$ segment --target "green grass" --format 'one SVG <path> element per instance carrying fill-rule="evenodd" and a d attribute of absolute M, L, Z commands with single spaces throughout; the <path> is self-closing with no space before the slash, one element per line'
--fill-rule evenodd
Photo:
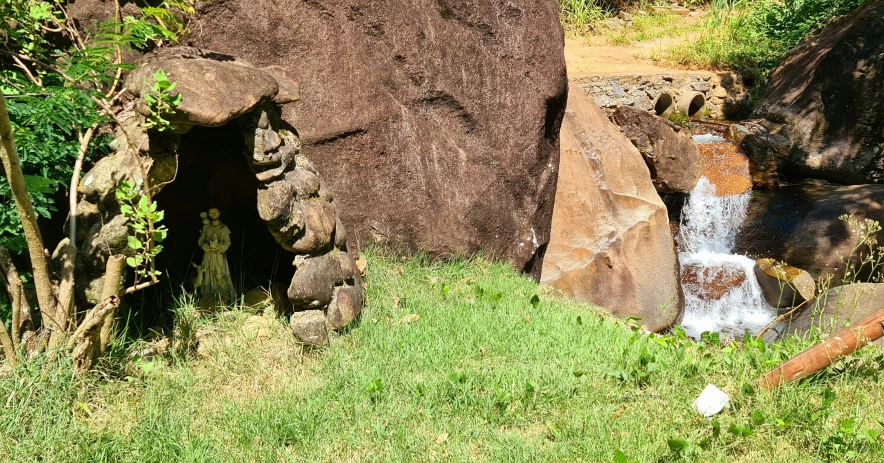
<path fill-rule="evenodd" d="M 587 34 L 598 24 L 606 18 L 609 14 L 600 4 L 598 0 L 559 0 L 560 16 L 563 27 L 568 35 L 579 36 Z"/>
<path fill-rule="evenodd" d="M 768 348 L 750 341 L 721 345 L 711 338 L 700 344 L 677 334 L 664 337 L 647 335 L 585 305 L 557 298 L 505 266 L 478 258 L 442 263 L 382 256 L 369 251 L 368 302 L 359 325 L 333 338 L 329 348 L 304 352 L 294 345 L 284 323 L 275 320 L 267 338 L 257 339 L 238 333 L 249 313 L 235 313 L 196 324 L 215 341 L 207 356 L 171 356 L 157 361 L 127 360 L 128 351 L 145 348 L 143 342 L 117 347 L 99 374 L 77 379 L 68 366 L 37 361 L 0 379 L 0 395 L 6 406 L 0 417 L 0 461 L 226 462 L 276 461 L 537 461 L 634 462 L 704 461 L 713 462 L 882 461 L 882 395 L 880 350 L 867 348 L 820 375 L 771 393 L 746 388 L 755 378 L 805 346 L 796 341 Z M 719 435 L 714 424 L 691 410 L 690 403 L 709 382 L 732 394 L 732 407 L 718 416 Z M 416 322 L 400 323 L 409 313 L 421 316 Z"/>
<path fill-rule="evenodd" d="M 607 31 L 605 35 L 608 43 L 612 45 L 627 46 L 631 44 L 660 38 L 686 36 L 694 27 L 686 26 L 682 17 L 672 13 L 665 13 L 651 12 L 642 14 L 635 14 L 630 22 L 621 28 Z"/>

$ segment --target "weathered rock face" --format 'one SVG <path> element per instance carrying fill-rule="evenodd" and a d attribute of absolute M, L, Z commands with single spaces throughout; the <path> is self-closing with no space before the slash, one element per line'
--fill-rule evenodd
<path fill-rule="evenodd" d="M 884 180 L 884 114 L 879 105 L 884 98 L 884 20 L 884 0 L 871 0 L 850 15 L 829 25 L 823 32 L 809 39 L 792 51 L 770 77 L 766 96 L 756 113 L 772 122 L 784 124 L 781 133 L 791 141 L 793 146 L 786 164 L 787 173 L 798 176 L 824 179 L 843 184 L 877 183 Z"/>
<path fill-rule="evenodd" d="M 648 169 L 639 152 L 581 89 L 572 87 L 562 128 L 562 157 L 550 245 L 545 257 L 542 280 L 566 294 L 605 308 L 622 317 L 636 317 L 651 330 L 658 331 L 668 327 L 681 317 L 683 309 L 683 295 L 679 281 L 679 267 L 673 239 L 669 229 L 666 209 L 653 186 Z"/>
<path fill-rule="evenodd" d="M 778 264 L 774 259 L 767 258 L 757 260 L 754 270 L 755 276 L 761 287 L 765 297 L 772 306 L 777 308 L 792 307 L 811 299 L 815 296 L 816 284 L 812 276 L 806 271 L 792 266 Z"/>
<path fill-rule="evenodd" d="M 749 161 L 749 167 L 752 183 L 755 187 L 766 188 L 776 188 L 780 182 L 780 175 L 791 148 L 791 142 L 784 136 L 772 133 L 759 124 L 744 125 L 734 124 L 728 127 L 728 135 L 739 144 Z"/>
<path fill-rule="evenodd" d="M 167 74 L 170 81 L 176 84 L 175 92 L 181 95 L 182 99 L 174 114 L 168 118 L 171 122 L 188 125 L 196 125 L 213 127 L 220 126 L 255 109 L 263 103 L 268 102 L 279 93 L 279 85 L 274 77 L 257 69 L 237 64 L 192 57 L 184 57 L 152 61 L 140 67 L 126 78 L 126 88 L 133 94 L 141 97 L 136 109 L 144 116 L 150 115 L 143 95 L 150 92 L 155 71 L 162 70 Z"/>
<path fill-rule="evenodd" d="M 708 301 L 720 299 L 731 290 L 740 286 L 746 281 L 747 276 L 741 265 L 727 263 L 722 263 L 715 266 L 709 266 L 698 264 L 687 265 L 682 271 L 682 283 L 685 289 L 699 296 L 700 300 Z"/>
<path fill-rule="evenodd" d="M 800 311 L 788 319 L 784 320 L 773 327 L 766 337 L 768 340 L 781 338 L 790 335 L 804 335 L 810 331 L 812 327 L 817 327 L 821 334 L 834 334 L 859 320 L 884 307 L 884 284 L 864 283 L 856 283 L 833 288 L 810 304 L 808 308 Z M 884 341 L 880 340 L 874 344 L 883 345 Z"/>
<path fill-rule="evenodd" d="M 755 258 L 768 257 L 808 271 L 815 279 L 824 273 L 833 273 L 839 282 L 845 270 L 840 258 L 847 258 L 854 243 L 848 225 L 838 217 L 847 214 L 853 214 L 855 218 L 861 220 L 867 218 L 884 223 L 884 186 L 872 185 L 840 186 L 813 184 L 803 184 L 783 187 L 770 191 L 754 191 L 744 225 L 737 235 L 735 252 Z M 868 272 L 860 272 L 861 278 L 869 278 Z"/>
<path fill-rule="evenodd" d="M 689 193 L 699 181 L 701 168 L 698 150 L 690 134 L 685 130 L 647 111 L 629 106 L 618 106 L 611 115 L 611 120 L 620 127 L 621 132 L 638 148 L 650 170 L 652 182 L 659 193 Z"/>
<path fill-rule="evenodd" d="M 517 0 L 486 2 L 455 0 L 382 0 L 370 2 L 324 1 L 219 0 L 199 3 L 191 29 L 200 32 L 184 39 L 191 44 L 242 58 L 258 66 L 278 65 L 300 84 L 300 101 L 283 107 L 282 118 L 298 129 L 304 153 L 315 165 L 334 197 L 347 230 L 363 242 L 373 239 L 438 254 L 486 249 L 539 276 L 541 256 L 548 240 L 558 163 L 558 128 L 567 95 L 562 31 L 555 0 Z"/>

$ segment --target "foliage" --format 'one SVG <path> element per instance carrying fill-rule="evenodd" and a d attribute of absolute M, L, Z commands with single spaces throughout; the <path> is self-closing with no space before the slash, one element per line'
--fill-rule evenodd
<path fill-rule="evenodd" d="M 596 23 L 600 22 L 608 16 L 607 10 L 596 0 L 559 0 L 560 13 L 560 17 L 566 33 L 574 35 L 582 35 L 588 33 Z"/>
<path fill-rule="evenodd" d="M 181 94 L 173 95 L 172 91 L 176 88 L 177 84 L 169 81 L 165 72 L 161 70 L 157 70 L 153 76 L 154 83 L 150 88 L 149 92 L 144 95 L 145 101 L 147 102 L 150 115 L 146 117 L 144 126 L 148 128 L 154 128 L 161 132 L 171 128 L 171 124 L 167 118 L 174 113 L 174 109 L 180 104 L 182 98 Z"/>
<path fill-rule="evenodd" d="M 166 227 L 158 224 L 164 219 L 164 212 L 157 209 L 157 203 L 150 200 L 148 196 L 140 192 L 140 183 L 136 185 L 124 180 L 116 190 L 116 197 L 120 205 L 120 211 L 128 219 L 128 223 L 131 233 L 128 237 L 128 247 L 134 251 L 134 255 L 126 258 L 127 265 L 135 270 L 136 277 L 135 282 L 136 287 L 140 282 L 147 280 L 155 280 L 162 272 L 155 269 L 154 262 L 156 257 L 163 249 L 161 244 L 167 236 L 168 231 Z"/>
<path fill-rule="evenodd" d="M 881 367 L 884 361 L 880 348 L 868 347 L 803 382 L 788 384 L 773 393 L 752 387 L 755 378 L 808 346 L 809 341 L 792 339 L 769 346 L 750 338 L 726 342 L 710 334 L 695 342 L 677 328 L 667 336 L 650 335 L 587 306 L 556 297 L 506 266 L 479 258 L 441 262 L 368 253 L 367 302 L 360 323 L 344 334 L 332 337 L 330 348 L 303 353 L 294 348 L 284 320 L 270 320 L 271 336 L 255 339 L 244 333 L 250 313 L 236 311 L 192 320 L 200 331 L 201 354 L 181 363 L 176 355 L 148 357 L 141 355 L 154 346 L 136 342 L 117 368 L 105 363 L 104 375 L 77 379 L 64 365 L 30 365 L 0 379 L 0 396 L 9 398 L 6 412 L 0 415 L 0 455 L 4 461 L 352 461 L 582 461 L 595 462 L 700 461 L 771 462 L 820 461 L 875 462 L 884 457 Z M 711 420 L 701 418 L 689 405 L 709 382 L 732 395 L 731 407 Z M 397 323 L 407 314 L 420 314 L 422 319 L 408 324 Z M 203 344 L 207 336 L 216 340 L 211 350 Z"/>
<path fill-rule="evenodd" d="M 70 182 L 74 162 L 77 158 L 81 135 L 94 124 L 109 121 L 98 103 L 110 101 L 119 82 L 119 71 L 129 68 L 120 59 L 121 53 L 128 50 L 144 50 L 176 41 L 178 36 L 187 29 L 183 19 L 193 11 L 190 0 L 166 0 L 158 6 L 141 8 L 137 16 L 124 16 L 120 22 L 109 20 L 89 31 L 77 30 L 65 11 L 67 2 L 60 0 L 7 0 L 0 3 L 0 90 L 7 99 L 13 130 L 32 201 L 40 217 L 47 218 L 57 212 L 58 191 Z M 20 222 L 6 182 L 0 182 L 0 244 L 18 253 L 24 249 Z M 99 157 L 108 151 L 109 136 L 98 136 L 91 140 L 86 157 Z"/>
<path fill-rule="evenodd" d="M 666 58 L 682 65 L 733 68 L 741 71 L 744 75 L 759 82 L 776 66 L 780 59 L 800 41 L 809 35 L 819 31 L 835 17 L 848 13 L 863 4 L 866 0 L 759 0 L 750 2 L 742 0 L 717 0 L 712 3 L 712 12 L 707 21 L 705 31 L 697 40 L 674 46 L 666 52 Z"/>

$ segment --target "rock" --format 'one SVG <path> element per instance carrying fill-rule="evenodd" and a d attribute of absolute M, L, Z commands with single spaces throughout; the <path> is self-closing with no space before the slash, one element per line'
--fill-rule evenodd
<path fill-rule="evenodd" d="M 268 223 L 268 228 L 276 240 L 284 249 L 292 250 L 295 243 L 305 227 L 305 218 L 301 205 L 295 198 L 295 188 L 289 181 L 277 181 L 270 184 L 268 188 L 259 190 L 257 197 L 257 207 L 260 218 Z"/>
<path fill-rule="evenodd" d="M 701 143 L 697 145 L 701 160 L 701 175 L 709 179 L 712 184 L 716 186 L 716 196 L 722 196 L 741 194 L 752 188 L 752 184 L 748 159 L 739 149 L 738 144 L 728 141 L 723 142 Z"/>
<path fill-rule="evenodd" d="M 259 66 L 279 66 L 302 90 L 299 101 L 282 106 L 282 119 L 296 127 L 303 143 L 303 153 L 316 164 L 335 200 L 351 238 L 367 242 L 374 222 L 387 231 L 390 244 L 407 249 L 423 249 L 435 255 L 488 249 L 520 269 L 539 275 L 543 251 L 548 241 L 558 164 L 558 129 L 566 99 L 566 77 L 562 34 L 557 5 L 551 0 L 509 0 L 505 2 L 472 2 L 444 0 L 383 0 L 357 3 L 341 1 L 216 0 L 198 3 L 192 23 L 202 31 L 185 37 L 186 44 L 253 61 Z M 77 0 L 91 4 L 99 0 Z"/>
<path fill-rule="evenodd" d="M 768 340 L 780 339 L 789 335 L 805 336 L 813 327 L 817 327 L 822 335 L 832 335 L 878 310 L 884 307 L 884 284 L 878 283 L 857 283 L 836 287 L 831 289 L 807 307 L 773 326 L 769 334 L 764 337 Z M 882 346 L 884 341 L 878 340 L 874 344 Z"/>
<path fill-rule="evenodd" d="M 304 218 L 304 234 L 292 244 L 288 249 L 294 252 L 311 254 L 320 252 L 327 249 L 332 242 L 336 218 L 335 208 L 332 204 L 321 199 L 312 199 L 301 202 L 301 207 Z"/>
<path fill-rule="evenodd" d="M 675 128 L 665 120 L 646 111 L 626 106 L 618 106 L 611 116 L 611 120 L 620 127 L 621 132 L 638 148 L 650 170 L 652 180 L 657 191 L 663 193 L 690 192 L 696 185 L 700 177 L 700 159 L 696 145 L 687 131 Z"/>
<path fill-rule="evenodd" d="M 682 277 L 682 282 L 684 289 L 691 288 L 690 293 L 697 294 L 700 299 L 707 301 L 720 299 L 731 290 L 743 284 L 746 280 L 747 276 L 743 268 L 737 264 L 722 263 L 713 267 L 696 264 L 687 265 L 683 270 Z"/>
<path fill-rule="evenodd" d="M 86 236 L 83 247 L 78 254 L 78 259 L 90 273 L 103 273 L 106 267 L 106 260 L 108 255 L 118 254 L 133 255 L 133 251 L 128 245 L 129 232 L 127 219 L 121 215 L 116 215 L 109 222 L 102 224 L 101 222 L 95 223 Z"/>
<path fill-rule="evenodd" d="M 708 82 L 704 82 L 702 81 L 700 82 L 692 82 L 690 86 L 692 90 L 699 92 L 708 92 L 711 88 Z"/>
<path fill-rule="evenodd" d="M 363 298 L 362 291 L 356 287 L 348 286 L 343 286 L 335 289 L 334 297 L 328 307 L 327 316 L 328 326 L 333 330 L 340 330 L 346 327 L 360 316 L 363 303 Z"/>
<path fill-rule="evenodd" d="M 138 105 L 138 111 L 143 115 L 149 115 L 143 96 L 150 91 L 154 74 L 158 70 L 165 71 L 170 81 L 177 85 L 174 92 L 182 96 L 182 100 L 169 120 L 176 123 L 214 127 L 219 127 L 232 120 L 251 111 L 264 102 L 271 100 L 279 91 L 279 85 L 271 75 L 256 69 L 233 63 L 198 58 L 194 59 L 160 59 L 143 64 L 126 79 L 126 88 L 141 99 Z"/>
<path fill-rule="evenodd" d="M 78 192 L 82 195 L 81 198 L 88 200 L 94 204 L 111 202 L 116 203 L 115 192 L 117 187 L 125 180 L 134 182 L 136 178 L 140 178 L 140 170 L 135 157 L 121 153 L 117 153 L 102 158 L 84 175 L 78 186 Z"/>
<path fill-rule="evenodd" d="M 335 286 L 341 284 L 343 280 L 340 261 L 336 252 L 330 252 L 317 257 L 306 257 L 298 256 L 295 261 L 296 271 L 288 290 L 288 298 L 297 309 L 311 309 L 324 307 L 331 302 Z"/>
<path fill-rule="evenodd" d="M 338 253 L 340 261 L 343 280 L 347 283 L 353 285 L 360 274 L 360 272 L 353 257 L 348 252 L 340 252 Z"/>
<path fill-rule="evenodd" d="M 852 13 L 832 22 L 820 34 L 815 34 L 793 49 L 772 73 L 766 87 L 766 96 L 755 113 L 769 120 L 785 124 L 782 134 L 793 143 L 786 166 L 790 175 L 824 179 L 843 184 L 880 183 L 884 177 L 884 115 L 879 103 L 884 100 L 884 36 L 884 0 L 871 0 Z"/>
<path fill-rule="evenodd" d="M 812 277 L 818 278 L 825 273 L 835 274 L 835 281 L 840 281 L 845 270 L 841 260 L 849 255 L 854 243 L 849 228 L 839 217 L 846 214 L 852 214 L 859 220 L 867 218 L 884 223 L 884 185 L 867 185 L 843 186 L 806 183 L 781 187 L 772 191 L 755 190 L 743 226 L 737 235 L 734 253 L 755 257 L 769 257 L 808 271 Z M 866 272 L 858 273 L 863 282 L 872 277 Z"/>
<path fill-rule="evenodd" d="M 725 88 L 720 86 L 716 86 L 713 90 L 713 96 L 717 98 L 724 99 L 728 97 L 728 92 Z"/>
<path fill-rule="evenodd" d="M 308 310 L 293 313 L 290 319 L 290 326 L 297 340 L 304 344 L 315 346 L 322 346 L 328 344 L 328 329 L 325 314 L 320 310 Z"/>
<path fill-rule="evenodd" d="M 320 181 L 317 174 L 301 168 L 297 168 L 286 174 L 286 181 L 292 185 L 297 195 L 298 199 L 306 199 L 316 196 L 320 188 Z"/>
<path fill-rule="evenodd" d="M 815 296 L 816 284 L 813 278 L 807 271 L 787 265 L 777 265 L 775 260 L 767 258 L 758 260 L 754 268 L 754 272 L 767 300 L 772 306 L 777 308 L 792 307 L 811 299 Z"/>
<path fill-rule="evenodd" d="M 562 155 L 550 245 L 547 251 L 541 280 L 565 294 L 607 309 L 621 317 L 641 318 L 641 323 L 654 332 L 665 329 L 681 318 L 683 310 L 683 295 L 679 281 L 679 265 L 665 207 L 653 186 L 648 169 L 639 152 L 582 91 L 572 87 L 569 93 L 569 102 L 562 128 Z"/>
<path fill-rule="evenodd" d="M 746 154 L 749 160 L 750 173 L 753 185 L 765 188 L 776 188 L 779 183 L 779 174 L 791 148 L 791 142 L 784 136 L 770 133 L 759 126 L 754 126 L 743 136 L 740 146 Z"/>

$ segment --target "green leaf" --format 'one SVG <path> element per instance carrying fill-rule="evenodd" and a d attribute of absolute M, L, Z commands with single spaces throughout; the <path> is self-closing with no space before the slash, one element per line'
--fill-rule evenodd
<path fill-rule="evenodd" d="M 146 215 L 149 211 L 149 200 L 147 196 L 146 195 L 142 195 L 138 203 L 138 210 L 142 215 Z"/>
<path fill-rule="evenodd" d="M 670 449 L 675 452 L 680 453 L 688 447 L 688 443 L 686 440 L 678 438 L 669 438 L 667 442 Z"/>
<path fill-rule="evenodd" d="M 711 442 L 710 438 L 706 437 L 704 437 L 698 442 L 698 446 L 704 450 L 708 450 L 711 446 Z"/>
<path fill-rule="evenodd" d="M 587 373 L 586 372 L 582 370 L 574 370 L 573 373 L 574 376 L 578 378 L 582 377 L 583 376 Z"/>
<path fill-rule="evenodd" d="M 539 307 L 540 303 L 540 297 L 536 294 L 535 294 L 531 297 L 530 301 L 531 305 L 536 309 Z"/>
<path fill-rule="evenodd" d="M 134 215 L 134 211 L 131 206 L 124 204 L 120 206 L 120 210 L 123 215 L 129 217 L 133 216 Z M 119 196 L 119 191 L 118 194 Z"/>
<path fill-rule="evenodd" d="M 627 457 L 623 451 L 618 449 L 615 453 L 614 458 L 614 463 L 628 463 L 628 461 Z"/>
<path fill-rule="evenodd" d="M 134 236 L 129 235 L 131 236 L 128 236 L 128 246 L 133 249 L 138 250 L 143 248 L 143 244 L 139 239 Z"/>
<path fill-rule="evenodd" d="M 753 425 L 760 426 L 765 423 L 765 419 L 761 412 L 754 410 L 751 415 Z"/>
<path fill-rule="evenodd" d="M 718 419 L 717 418 L 713 421 L 712 436 L 714 438 L 718 438 L 720 435 L 720 423 Z"/>
<path fill-rule="evenodd" d="M 582 325 L 583 323 L 582 317 L 581 316 L 577 316 L 576 321 L 578 325 Z"/>
<path fill-rule="evenodd" d="M 526 392 L 530 393 L 534 393 L 536 390 L 536 385 L 532 382 L 530 381 L 526 381 L 525 386 Z"/>
<path fill-rule="evenodd" d="M 134 268 L 138 265 L 135 258 L 133 257 L 127 257 L 126 260 L 127 265 Z"/>
<path fill-rule="evenodd" d="M 734 423 L 731 423 L 728 429 L 728 432 L 738 437 L 749 437 L 752 433 L 751 427 L 748 425 L 738 425 Z"/>
<path fill-rule="evenodd" d="M 822 408 L 825 409 L 829 408 L 833 402 L 837 399 L 837 395 L 832 391 L 832 389 L 827 387 L 823 393 L 823 401 Z"/>

